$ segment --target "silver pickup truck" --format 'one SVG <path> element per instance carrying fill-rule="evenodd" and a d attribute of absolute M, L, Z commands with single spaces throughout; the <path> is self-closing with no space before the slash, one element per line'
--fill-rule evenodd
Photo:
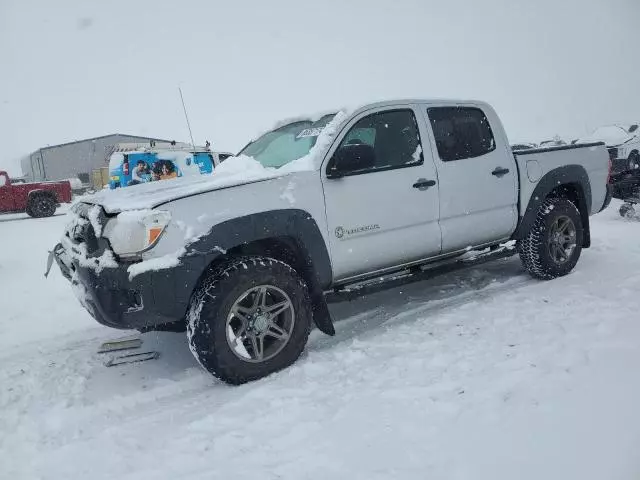
<path fill-rule="evenodd" d="M 342 112 L 284 124 L 248 144 L 238 156 L 227 160 L 211 177 L 182 179 L 99 193 L 75 205 L 71 221 L 53 255 L 92 317 L 106 326 L 142 330 L 185 328 L 191 350 L 202 366 L 226 382 L 237 384 L 257 379 L 292 364 L 303 351 L 313 322 L 325 334 L 335 333 L 325 294 L 336 288 L 395 272 L 450 261 L 470 250 L 497 246 L 514 239 L 524 267 L 535 277 L 548 280 L 569 273 L 590 243 L 589 216 L 605 209 L 611 197 L 608 188 L 609 156 L 603 143 L 512 152 L 498 116 L 487 103 L 472 101 L 399 100 L 367 105 L 349 113 Z"/>

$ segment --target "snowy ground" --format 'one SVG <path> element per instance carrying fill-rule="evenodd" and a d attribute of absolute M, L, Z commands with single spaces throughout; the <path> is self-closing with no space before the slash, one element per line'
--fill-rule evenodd
<path fill-rule="evenodd" d="M 17 215 L 0 218 L 0 478 L 95 479 L 277 479 L 445 479 L 640 479 L 640 222 L 620 219 L 616 203 L 593 221 L 593 243 L 570 276 L 550 282 L 536 282 L 523 273 L 515 257 L 332 307 L 339 322 L 333 339 L 314 332 L 305 355 L 292 368 L 253 384 L 233 388 L 215 381 L 195 364 L 182 334 L 145 334 L 144 345 L 162 352 L 159 360 L 107 369 L 96 349 L 101 342 L 124 335 L 96 324 L 80 306 L 57 269 L 46 281 L 43 276 L 47 249 L 52 248 L 65 223 L 64 216 L 33 220 Z"/>

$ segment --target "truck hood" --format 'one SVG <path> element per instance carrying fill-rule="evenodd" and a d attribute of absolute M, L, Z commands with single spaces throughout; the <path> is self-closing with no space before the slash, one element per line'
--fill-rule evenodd
<path fill-rule="evenodd" d="M 202 193 L 264 181 L 286 175 L 293 171 L 308 170 L 307 165 L 293 165 L 289 168 L 266 168 L 256 161 L 248 157 L 233 157 L 218 166 L 213 174 L 194 177 L 184 177 L 141 184 L 113 190 L 106 189 L 96 194 L 81 198 L 81 202 L 94 204 L 102 206 L 107 213 L 113 214 L 128 210 L 150 209 L 170 201 Z"/>

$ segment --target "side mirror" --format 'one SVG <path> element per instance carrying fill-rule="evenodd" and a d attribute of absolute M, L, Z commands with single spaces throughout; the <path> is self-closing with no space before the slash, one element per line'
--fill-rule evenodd
<path fill-rule="evenodd" d="M 376 163 L 376 157 L 374 148 L 369 145 L 360 143 L 361 144 L 348 144 L 341 147 L 335 152 L 331 160 L 327 173 L 327 178 L 340 178 L 351 172 L 356 172 L 362 170 L 372 169 Z"/>

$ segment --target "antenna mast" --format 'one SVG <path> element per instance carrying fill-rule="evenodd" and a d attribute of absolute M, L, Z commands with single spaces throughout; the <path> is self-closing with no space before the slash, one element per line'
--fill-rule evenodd
<path fill-rule="evenodd" d="M 184 100 L 182 92 L 181 87 L 179 87 L 179 91 L 185 116 L 186 121 L 190 135 L 193 150 L 195 151 L 195 143 L 193 137 L 191 128 L 187 113 L 187 111 Z"/>

